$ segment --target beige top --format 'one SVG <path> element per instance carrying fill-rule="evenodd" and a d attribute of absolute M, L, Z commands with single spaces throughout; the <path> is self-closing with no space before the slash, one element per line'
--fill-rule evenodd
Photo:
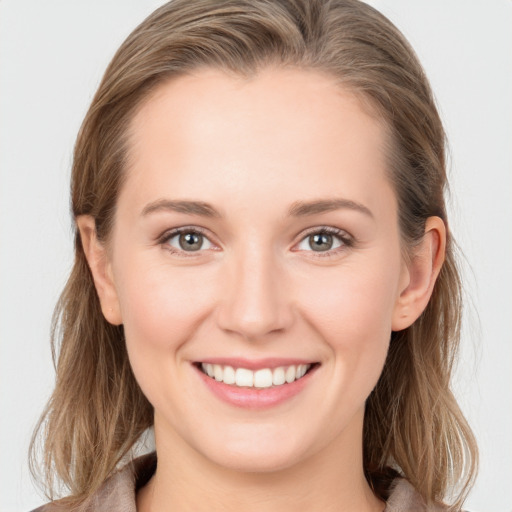
<path fill-rule="evenodd" d="M 136 512 L 136 491 L 146 484 L 154 473 L 156 468 L 156 456 L 154 452 L 136 459 L 122 468 L 109 478 L 96 493 L 90 496 L 75 512 Z M 397 477 L 386 505 L 385 512 L 439 512 L 445 509 L 440 507 L 427 508 L 421 497 L 407 480 Z M 67 509 L 58 505 L 57 501 L 38 508 L 31 512 L 60 512 Z"/>

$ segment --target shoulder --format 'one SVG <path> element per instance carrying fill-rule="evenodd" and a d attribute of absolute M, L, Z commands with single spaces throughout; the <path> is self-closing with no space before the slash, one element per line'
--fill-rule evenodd
<path fill-rule="evenodd" d="M 117 471 L 109 478 L 105 482 L 96 492 L 86 498 L 79 506 L 75 508 L 75 512 L 136 512 L 136 493 L 139 488 L 146 484 L 156 470 L 156 455 L 154 452 L 138 458 L 130 462 Z M 65 499 L 52 502 L 42 506 L 31 512 L 69 512 L 69 508 Z"/>
<path fill-rule="evenodd" d="M 138 489 L 146 484 L 155 472 L 157 463 L 156 454 L 153 452 L 132 461 L 116 472 L 94 493 L 83 501 L 74 512 L 136 512 L 136 493 Z M 441 505 L 427 506 L 421 496 L 405 478 L 396 478 L 393 482 L 388 500 L 386 504 L 385 512 L 446 512 L 447 508 Z M 31 512 L 70 512 L 65 500 L 59 500 L 42 506 Z"/>
<path fill-rule="evenodd" d="M 431 505 L 427 506 L 425 502 L 421 496 L 411 484 L 404 478 L 396 478 L 393 482 L 390 494 L 386 504 L 385 512 L 445 512 L 449 509 L 442 505 Z"/>

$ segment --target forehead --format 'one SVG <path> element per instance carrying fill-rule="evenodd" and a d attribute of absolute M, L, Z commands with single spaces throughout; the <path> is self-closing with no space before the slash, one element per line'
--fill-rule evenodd
<path fill-rule="evenodd" d="M 216 69 L 204 69 L 169 81 L 159 87 L 137 112 L 130 127 L 128 182 L 139 198 L 145 192 L 150 195 L 167 188 L 175 194 L 189 196 L 197 193 L 212 201 L 244 197 L 249 189 L 252 196 L 261 198 L 270 191 L 281 190 L 282 198 L 305 200 L 331 194 L 355 195 L 354 199 L 372 204 L 378 201 L 379 187 L 389 187 L 385 175 L 386 162 L 385 153 L 387 134 L 384 124 L 353 94 L 339 86 L 332 78 L 316 72 L 293 69 L 267 69 L 250 78 L 231 75 Z"/>

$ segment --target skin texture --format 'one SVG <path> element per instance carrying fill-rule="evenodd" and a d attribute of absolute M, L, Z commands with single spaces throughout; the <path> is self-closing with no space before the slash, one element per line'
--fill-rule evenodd
<path fill-rule="evenodd" d="M 131 125 L 130 162 L 127 179 L 118 199 L 115 223 L 108 247 L 96 241 L 93 218 L 82 216 L 77 221 L 105 316 L 113 324 L 124 324 L 128 352 L 136 379 L 155 409 L 155 435 L 158 458 L 157 474 L 138 495 L 139 510 L 200 510 L 208 503 L 208 510 L 336 510 L 379 511 L 385 506 L 374 497 L 364 478 L 362 464 L 362 431 L 365 400 L 378 380 L 385 361 L 391 331 L 408 327 L 425 308 L 443 259 L 445 232 L 441 219 L 429 218 L 424 239 L 407 261 L 403 258 L 394 192 L 386 176 L 386 129 L 354 96 L 323 75 L 299 70 L 265 69 L 252 79 L 237 78 L 217 70 L 201 70 L 162 85 L 137 113 Z M 221 401 L 204 385 L 192 363 L 214 357 L 242 357 L 252 360 L 267 357 L 298 358 L 321 363 L 302 392 L 281 404 L 264 410 L 247 410 Z M 165 239 L 165 233 L 177 227 L 199 227 L 206 234 L 201 251 L 183 252 L 176 237 Z M 217 211 L 214 217 L 162 208 L 162 200 L 206 202 Z M 307 237 L 327 227 L 339 229 L 344 240 L 334 237 L 334 248 L 323 252 L 313 251 Z M 298 202 L 340 200 L 352 201 L 348 206 L 301 215 L 289 215 Z M 364 206 L 367 212 L 349 206 L 354 203 Z"/>

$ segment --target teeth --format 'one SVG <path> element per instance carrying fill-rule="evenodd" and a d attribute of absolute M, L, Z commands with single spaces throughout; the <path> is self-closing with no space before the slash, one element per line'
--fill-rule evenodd
<path fill-rule="evenodd" d="M 250 370 L 242 368 L 238 368 L 235 373 L 235 382 L 236 386 L 243 387 L 253 387 L 254 376 L 253 372 Z M 223 368 L 219 366 L 215 365 L 221 368 Z"/>
<path fill-rule="evenodd" d="M 285 369 L 282 367 L 280 367 L 275 369 L 274 368 L 272 380 L 273 381 L 273 385 L 281 385 L 285 383 L 286 382 L 285 375 Z"/>
<path fill-rule="evenodd" d="M 291 366 L 287 368 L 285 372 L 285 379 L 287 383 L 292 383 L 297 377 L 296 371 L 296 367 L 295 366 Z"/>
<path fill-rule="evenodd" d="M 224 368 L 223 375 L 223 379 L 222 379 L 225 384 L 235 384 L 236 380 L 236 376 L 235 371 L 231 366 L 227 366 L 225 367 Z"/>
<path fill-rule="evenodd" d="M 254 387 L 260 388 L 264 388 L 271 387 L 273 383 L 273 375 L 271 369 L 260 369 L 254 373 Z"/>
<path fill-rule="evenodd" d="M 215 380 L 219 381 L 223 381 L 223 371 L 222 367 L 218 365 L 214 365 L 213 370 L 214 368 L 214 376 Z"/>
<path fill-rule="evenodd" d="M 267 388 L 273 386 L 279 386 L 287 383 L 291 383 L 304 376 L 307 371 L 311 366 L 310 364 L 294 365 L 283 367 L 279 367 L 272 369 L 266 368 L 255 371 L 243 368 L 234 369 L 233 367 L 207 363 L 202 363 L 201 367 L 204 373 L 219 382 L 240 387 L 244 387 Z"/>

